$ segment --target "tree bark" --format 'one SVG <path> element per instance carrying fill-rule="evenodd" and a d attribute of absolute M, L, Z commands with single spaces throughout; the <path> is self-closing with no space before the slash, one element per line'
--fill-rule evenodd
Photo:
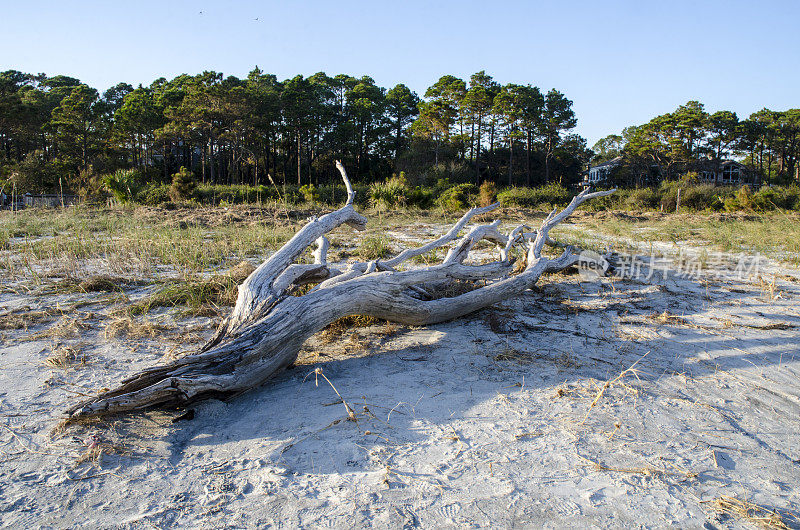
<path fill-rule="evenodd" d="M 481 146 L 482 136 L 482 117 L 480 114 L 478 118 L 477 131 L 477 136 L 475 156 L 474 161 L 475 165 L 476 177 L 476 185 L 480 186 L 480 175 L 479 162 Z"/>
<path fill-rule="evenodd" d="M 509 138 L 509 160 L 508 181 L 508 185 L 512 187 L 513 165 L 513 138 Z"/>
<path fill-rule="evenodd" d="M 531 137 L 532 135 L 530 129 L 527 132 L 526 158 L 526 186 L 531 187 Z"/>
<path fill-rule="evenodd" d="M 299 127 L 296 134 L 297 146 L 297 183 L 299 187 L 302 183 L 301 174 L 301 139 Z"/>

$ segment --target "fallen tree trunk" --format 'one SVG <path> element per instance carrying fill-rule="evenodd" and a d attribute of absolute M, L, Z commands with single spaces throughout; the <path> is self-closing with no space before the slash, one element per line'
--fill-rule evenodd
<path fill-rule="evenodd" d="M 303 343 L 311 336 L 339 318 L 359 314 L 411 325 L 426 325 L 455 319 L 519 294 L 532 287 L 543 273 L 562 270 L 579 262 L 578 250 L 552 241 L 548 233 L 586 200 L 612 193 L 582 191 L 561 213 L 554 209 L 535 232 L 522 224 L 505 236 L 498 230 L 499 221 L 474 227 L 451 248 L 442 263 L 420 269 L 398 270 L 398 266 L 405 261 L 451 243 L 472 218 L 493 210 L 498 204 L 470 210 L 445 235 L 418 248 L 405 250 L 391 259 L 354 263 L 346 270 L 338 270 L 327 263 L 328 241 L 324 235 L 344 223 L 363 231 L 368 221 L 353 208 L 354 193 L 343 166 L 336 162 L 348 191 L 347 203 L 341 209 L 310 221 L 288 242 L 253 272 L 240 286 L 236 305 L 230 316 L 223 321 L 213 338 L 199 351 L 166 364 L 146 369 L 122 382 L 118 387 L 75 405 L 66 411 L 69 421 L 103 414 L 127 412 L 151 407 L 184 405 L 205 397 L 225 397 L 256 387 L 295 361 Z M 465 260 L 475 245 L 484 238 L 500 247 L 500 260 L 480 265 L 466 264 Z M 457 296 L 437 297 L 436 292 L 458 280 L 483 281 L 483 286 Z M 524 249 L 526 262 L 521 272 L 515 274 L 511 250 L 518 245 Z M 316 243 L 315 264 L 294 264 L 304 250 Z M 555 260 L 542 257 L 545 244 L 564 247 L 563 253 Z M 318 284 L 303 296 L 291 296 L 293 289 L 311 283 Z"/>

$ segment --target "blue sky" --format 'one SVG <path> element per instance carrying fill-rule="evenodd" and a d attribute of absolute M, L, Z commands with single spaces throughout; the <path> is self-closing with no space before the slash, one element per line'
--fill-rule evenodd
<path fill-rule="evenodd" d="M 282 2 L 230 1 L 43 2 L 6 2 L 0 13 L 0 69 L 72 75 L 101 90 L 121 81 L 148 84 L 157 77 L 213 70 L 244 77 L 255 65 L 281 79 L 320 71 L 372 76 L 379 85 L 390 87 L 402 81 L 420 94 L 444 73 L 464 77 L 483 69 L 499 82 L 531 83 L 545 90 L 555 87 L 572 99 L 579 122 L 576 130 L 593 144 L 597 139 L 675 108 L 691 99 L 701 100 L 709 111 L 729 109 L 744 117 L 764 107 L 780 110 L 800 106 L 800 41 L 797 36 L 800 1 L 615 1 L 611 0 L 543 2 L 504 1 L 412 1 L 378 2 L 334 1 Z"/>

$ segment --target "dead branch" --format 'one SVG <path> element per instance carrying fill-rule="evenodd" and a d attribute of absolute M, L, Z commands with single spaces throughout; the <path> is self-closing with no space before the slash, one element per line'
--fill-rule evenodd
<path fill-rule="evenodd" d="M 324 235 L 344 224 L 363 231 L 368 221 L 353 208 L 354 192 L 343 166 L 336 162 L 349 195 L 346 204 L 338 210 L 311 220 L 242 283 L 234 310 L 221 324 L 213 338 L 195 354 L 190 354 L 163 365 L 148 368 L 121 382 L 119 386 L 73 406 L 67 411 L 68 421 L 104 414 L 134 411 L 154 406 L 183 405 L 207 397 L 226 397 L 254 388 L 294 362 L 303 343 L 312 335 L 339 318 L 359 314 L 410 325 L 426 325 L 455 319 L 517 295 L 532 287 L 543 273 L 562 270 L 579 262 L 578 249 L 566 245 L 560 257 L 550 259 L 542 256 L 543 246 L 557 244 L 549 238 L 549 232 L 585 201 L 614 192 L 580 192 L 564 210 L 551 212 L 536 231 L 526 233 L 524 224 L 515 228 L 507 236 L 500 232 L 498 221 L 473 227 L 450 250 L 442 263 L 423 268 L 400 270 L 399 266 L 411 258 L 445 246 L 454 241 L 473 217 L 492 211 L 497 205 L 470 209 L 444 236 L 414 249 L 406 249 L 390 259 L 353 264 L 342 272 L 327 264 L 328 239 Z M 466 259 L 476 244 L 485 239 L 496 244 L 500 250 L 501 260 L 480 265 L 466 264 Z M 484 280 L 485 286 L 452 297 L 434 298 L 431 292 L 442 292 L 441 285 L 452 285 L 456 280 Z M 526 267 L 515 275 L 511 249 L 517 245 L 527 252 Z M 311 245 L 316 245 L 313 264 L 295 264 L 296 259 Z M 317 284 L 303 296 L 290 296 L 296 286 L 310 283 Z"/>

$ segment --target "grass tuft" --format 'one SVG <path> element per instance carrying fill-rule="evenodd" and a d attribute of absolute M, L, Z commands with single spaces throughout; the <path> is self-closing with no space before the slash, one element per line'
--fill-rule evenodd
<path fill-rule="evenodd" d="M 234 306 L 238 295 L 238 287 L 256 268 L 248 262 L 244 261 L 224 273 L 215 275 L 208 279 L 204 280 L 193 279 L 185 281 L 172 281 L 151 295 L 133 304 L 127 308 L 127 312 L 132 315 L 140 315 L 148 313 L 154 307 L 167 307 L 186 306 L 190 315 L 195 316 L 218 316 L 220 306 Z"/>
<path fill-rule="evenodd" d="M 117 317 L 107 324 L 104 331 L 105 338 L 115 338 L 125 336 L 130 339 L 145 338 L 153 338 L 161 334 L 170 330 L 170 328 L 160 324 L 149 321 L 139 322 L 129 317 Z"/>
<path fill-rule="evenodd" d="M 730 496 L 723 495 L 710 502 L 711 506 L 718 512 L 737 517 L 750 523 L 762 528 L 768 529 L 789 530 L 790 527 L 785 522 L 783 517 L 778 512 L 753 503 Z"/>
<path fill-rule="evenodd" d="M 77 364 L 84 365 L 86 364 L 86 359 L 85 355 L 80 355 L 79 350 L 71 346 L 60 346 L 54 350 L 50 356 L 45 361 L 45 365 L 54 368 L 67 369 Z"/>
<path fill-rule="evenodd" d="M 387 257 L 392 254 L 392 250 L 386 237 L 382 236 L 371 236 L 364 239 L 356 250 L 356 255 L 362 260 L 369 261 Z"/>
<path fill-rule="evenodd" d="M 45 338 L 64 339 L 79 337 L 83 331 L 89 330 L 91 326 L 81 319 L 65 316 L 63 316 L 51 327 L 28 336 L 26 340 L 37 340 Z"/>
<path fill-rule="evenodd" d="M 481 287 L 483 282 L 475 281 L 454 279 L 441 285 L 433 286 L 426 286 L 426 291 L 431 295 L 432 299 L 449 298 L 453 298 L 472 291 Z"/>
<path fill-rule="evenodd" d="M 93 276 L 83 281 L 78 284 L 78 290 L 81 292 L 118 292 L 122 290 L 119 284 L 122 281 L 118 278 L 111 277 L 106 275 L 101 275 L 99 276 Z"/>
<path fill-rule="evenodd" d="M 376 325 L 385 321 L 374 317 L 363 315 L 352 315 L 338 319 L 327 326 L 323 331 L 321 337 L 322 342 L 326 344 L 334 342 L 338 340 L 348 331 L 357 328 L 362 328 Z"/>
<path fill-rule="evenodd" d="M 0 314 L 0 330 L 26 330 L 31 327 L 52 321 L 53 315 L 47 311 L 35 311 L 13 310 Z"/>

